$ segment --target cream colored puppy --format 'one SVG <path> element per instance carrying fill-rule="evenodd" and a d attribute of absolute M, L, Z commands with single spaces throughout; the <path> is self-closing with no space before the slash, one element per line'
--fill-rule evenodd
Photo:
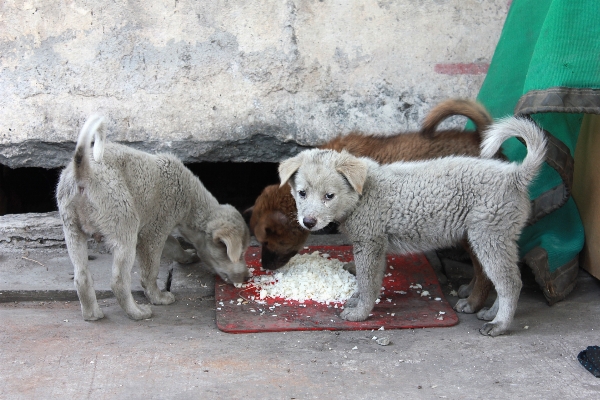
<path fill-rule="evenodd" d="M 203 264 L 231 283 L 241 283 L 247 278 L 248 272 L 243 256 L 249 244 L 249 231 L 240 213 L 229 205 L 220 205 L 201 183 L 176 157 L 165 154 L 151 155 L 122 145 L 106 142 L 101 116 L 92 116 L 84 125 L 79 136 L 73 160 L 62 172 L 57 189 L 57 200 L 69 254 L 75 269 L 74 279 L 85 320 L 96 320 L 104 317 L 98 305 L 88 264 L 87 240 L 90 235 L 101 235 L 113 250 L 113 263 L 111 287 L 120 305 L 130 318 L 137 320 L 151 317 L 151 307 L 135 303 L 131 293 L 131 270 L 137 253 L 140 265 L 142 285 L 146 296 L 152 304 L 171 304 L 175 299 L 171 292 L 160 292 L 156 281 L 158 274 L 161 254 L 168 238 L 170 246 L 177 242 L 168 236 L 175 229 L 194 246 Z M 185 258 L 185 252 L 175 248 L 176 253 Z M 167 246 L 166 252 L 174 251 Z"/>
<path fill-rule="evenodd" d="M 316 231 L 336 221 L 352 241 L 357 275 L 357 291 L 347 303 L 340 317 L 352 321 L 364 321 L 373 308 L 381 288 L 385 266 L 385 253 L 403 254 L 445 248 L 459 243 L 466 238 L 486 274 L 495 286 L 498 298 L 491 310 L 484 309 L 477 315 L 483 319 L 494 319 L 481 327 L 480 333 L 493 336 L 503 334 L 509 327 L 515 311 L 522 284 L 517 264 L 518 256 L 517 240 L 530 214 L 528 186 L 537 173 L 545 157 L 546 142 L 543 132 L 533 122 L 523 119 L 509 118 L 494 125 L 484 133 L 481 158 L 455 156 L 425 161 L 396 163 L 381 165 L 368 158 L 357 158 L 344 151 L 320 150 L 308 150 L 280 164 L 279 171 L 282 186 L 289 182 L 298 210 L 298 222 L 306 229 Z M 521 164 L 506 162 L 492 158 L 506 139 L 517 136 L 525 140 L 529 153 Z"/>

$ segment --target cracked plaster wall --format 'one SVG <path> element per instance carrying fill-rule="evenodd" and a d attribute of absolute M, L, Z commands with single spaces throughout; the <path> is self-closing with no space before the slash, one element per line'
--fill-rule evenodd
<path fill-rule="evenodd" d="M 405 0 L 401 1 L 259 0 L 249 2 L 233 1 L 156 0 L 117 2 L 81 0 L 3 0 L 0 9 L 0 163 L 12 167 L 38 166 L 48 168 L 64 166 L 71 156 L 78 130 L 88 115 L 96 111 L 107 115 L 109 138 L 149 151 L 171 151 L 186 162 L 211 161 L 277 161 L 351 130 L 385 134 L 418 128 L 425 113 L 436 103 L 448 97 L 476 97 L 495 47 L 509 6 L 509 0 Z M 459 68 L 453 73 L 452 65 L 471 65 L 477 68 Z"/>

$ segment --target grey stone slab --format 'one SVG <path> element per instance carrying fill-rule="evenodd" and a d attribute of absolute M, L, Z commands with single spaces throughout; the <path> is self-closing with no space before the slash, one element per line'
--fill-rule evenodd
<path fill-rule="evenodd" d="M 52 212 L 48 213 L 38 213 L 12 214 L 0 216 L 0 248 L 7 251 L 14 250 L 24 250 L 34 248 L 57 248 L 64 247 L 64 236 L 61 221 L 58 212 Z"/>
<path fill-rule="evenodd" d="M 0 301 L 12 301 L 16 299 L 43 300 L 62 298 L 77 298 L 73 280 L 73 267 L 66 249 L 31 249 L 20 252 L 14 251 L 0 255 Z M 98 296 L 104 297 L 112 296 L 111 286 L 112 255 L 108 253 L 101 253 L 89 251 L 89 268 L 94 280 L 94 286 Z M 139 278 L 139 268 L 136 262 L 132 270 L 132 292 L 144 293 Z M 160 271 L 158 281 L 160 289 L 164 289 L 169 275 L 169 263 L 163 261 Z"/>

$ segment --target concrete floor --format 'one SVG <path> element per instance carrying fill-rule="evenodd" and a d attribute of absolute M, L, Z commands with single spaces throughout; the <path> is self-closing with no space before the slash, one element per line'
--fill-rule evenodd
<path fill-rule="evenodd" d="M 590 345 L 600 345 L 600 282 L 582 270 L 575 291 L 565 300 L 549 308 L 531 275 L 524 271 L 524 286 L 510 334 L 495 338 L 481 336 L 477 330 L 483 324 L 473 315 L 460 314 L 460 324 L 450 328 L 408 330 L 268 333 L 231 335 L 216 329 L 213 280 L 205 272 L 175 265 L 172 289 L 178 300 L 170 306 L 154 306 L 152 319 L 136 322 L 127 318 L 108 289 L 109 255 L 95 252 L 92 266 L 105 318 L 96 322 L 84 322 L 72 283 L 72 270 L 65 249 L 4 252 L 0 258 L 0 399 L 88 398 L 99 399 L 127 398 L 132 399 L 287 399 L 334 398 L 385 399 L 389 398 L 508 399 L 593 399 L 600 398 L 600 381 L 582 367 L 576 359 L 578 353 Z M 451 285 L 443 285 L 447 300 L 452 304 L 458 299 L 448 294 L 466 279 L 464 275 L 449 275 Z M 385 335 L 391 339 L 390 346 L 379 346 L 372 337 Z M 312 239 L 314 244 L 330 243 L 335 236 L 319 236 Z M 136 299 L 145 302 L 134 276 Z"/>

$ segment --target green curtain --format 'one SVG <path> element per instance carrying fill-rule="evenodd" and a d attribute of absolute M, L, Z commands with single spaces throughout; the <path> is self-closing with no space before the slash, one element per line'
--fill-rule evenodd
<path fill-rule="evenodd" d="M 550 304 L 563 298 L 573 289 L 578 269 L 578 255 L 584 243 L 583 227 L 574 201 L 570 196 L 573 168 L 573 156 L 584 113 L 600 114 L 600 25 L 600 0 L 513 0 L 487 75 L 477 99 L 487 107 L 494 119 L 516 114 L 530 117 L 548 133 L 550 143 L 547 160 L 540 174 L 530 188 L 533 210 L 532 220 L 522 233 L 519 244 L 522 258 L 532 269 Z M 503 151 L 509 160 L 521 161 L 526 153 L 526 147 L 516 139 L 510 139 L 503 146 Z"/>

